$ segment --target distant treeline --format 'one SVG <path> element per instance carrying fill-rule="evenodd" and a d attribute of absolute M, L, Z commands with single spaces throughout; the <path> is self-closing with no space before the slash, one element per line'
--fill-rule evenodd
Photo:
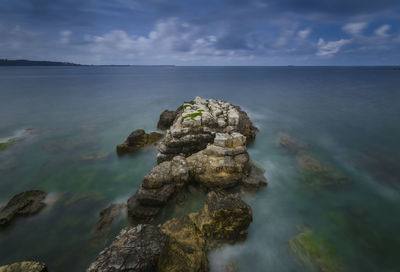
<path fill-rule="evenodd" d="M 0 59 L 0 66 L 82 66 L 79 64 L 72 63 L 66 62 L 61 62 L 45 61 L 41 61 L 21 60 L 16 60 Z"/>

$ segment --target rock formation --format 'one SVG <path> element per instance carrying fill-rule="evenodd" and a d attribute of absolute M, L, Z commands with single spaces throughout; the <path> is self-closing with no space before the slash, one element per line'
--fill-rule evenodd
<path fill-rule="evenodd" d="M 149 134 L 145 133 L 145 131 L 141 129 L 140 129 L 133 131 L 122 144 L 117 145 L 116 149 L 118 154 L 121 155 L 134 152 L 146 146 L 153 145 L 157 143 L 162 137 L 163 135 L 160 133 L 156 132 L 152 132 Z"/>
<path fill-rule="evenodd" d="M 10 265 L 8 265 L 0 266 L 0 272 L 48 272 L 48 270 L 45 264 L 40 262 L 29 262 L 25 261 L 23 262 L 14 263 Z"/>
<path fill-rule="evenodd" d="M 128 215 L 136 222 L 151 222 L 160 211 L 172 199 L 177 200 L 190 185 L 196 182 L 203 191 L 208 192 L 205 201 L 204 208 L 200 211 L 169 220 L 162 225 L 157 227 L 147 224 L 140 224 L 135 227 L 123 229 L 109 248 L 102 251 L 95 262 L 89 267 L 88 272 L 116 271 L 191 271 L 196 272 L 209 271 L 207 251 L 224 243 L 232 243 L 246 239 L 248 228 L 252 220 L 252 210 L 240 197 L 239 193 L 250 190 L 257 190 L 262 186 L 268 185 L 263 170 L 251 162 L 246 146 L 254 140 L 257 130 L 245 112 L 238 107 L 220 100 L 204 99 L 197 97 L 194 101 L 186 102 L 175 111 L 164 111 L 160 116 L 158 129 L 167 129 L 166 135 L 158 145 L 157 165 L 144 178 L 138 190 L 127 202 Z M 145 131 L 132 132 L 122 147 L 131 146 L 135 149 L 147 143 Z"/>
<path fill-rule="evenodd" d="M 0 227 L 6 225 L 12 221 L 15 217 L 20 216 L 26 216 L 34 214 L 40 211 L 45 205 L 43 201 L 46 196 L 45 192 L 37 190 L 28 191 L 15 195 L 0 211 Z"/>
<path fill-rule="evenodd" d="M 215 190 L 229 190 L 238 192 L 247 189 L 256 189 L 267 184 L 263 171 L 252 164 L 246 149 L 247 137 L 254 141 L 256 129 L 245 113 L 238 107 L 222 101 L 216 100 L 196 98 L 193 102 L 185 103 L 175 118 L 174 122 L 159 145 L 158 163 L 144 179 L 138 191 L 128 201 L 128 215 L 140 221 L 148 221 L 158 214 L 161 208 L 190 181 L 199 183 L 206 191 Z"/>
<path fill-rule="evenodd" d="M 211 192 L 207 194 L 205 205 L 202 211 L 169 220 L 159 227 L 143 224 L 122 230 L 110 247 L 101 252 L 96 261 L 92 263 L 87 272 L 120 271 L 164 271 L 172 272 L 177 271 L 200 272 L 209 270 L 207 251 L 223 243 L 232 243 L 245 239 L 249 225 L 252 220 L 252 210 L 237 194 L 230 194 Z"/>
<path fill-rule="evenodd" d="M 156 271 L 156 265 L 162 249 L 164 248 L 166 237 L 164 233 L 157 227 L 150 225 L 139 225 L 130 229 L 129 227 L 123 229 L 115 239 L 111 245 L 100 253 L 95 262 L 92 263 L 86 272 L 101 272 L 134 271 L 141 272 Z"/>
<path fill-rule="evenodd" d="M 208 143 L 213 143 L 216 133 L 227 133 L 238 132 L 245 136 L 247 143 L 254 142 L 257 129 L 252 123 L 245 112 L 238 107 L 220 100 L 204 99 L 197 97 L 194 101 L 185 103 L 180 110 L 178 109 L 173 123 L 167 132 L 165 137 L 158 146 L 159 152 L 157 159 L 160 162 L 171 160 L 174 156 L 179 155 L 187 157 L 205 148 Z"/>
<path fill-rule="evenodd" d="M 178 111 L 165 110 L 165 111 L 161 113 L 159 121 L 157 125 L 157 128 L 161 130 L 165 130 L 169 129 L 171 125 L 172 125 L 177 115 Z"/>

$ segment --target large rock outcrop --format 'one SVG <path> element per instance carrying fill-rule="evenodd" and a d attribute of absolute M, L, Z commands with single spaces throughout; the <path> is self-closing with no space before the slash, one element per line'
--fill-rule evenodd
<path fill-rule="evenodd" d="M 19 262 L 8 265 L 0 266 L 0 272 L 48 272 L 48 270 L 45 264 L 40 262 L 29 261 L 25 261 L 23 262 Z"/>
<path fill-rule="evenodd" d="M 139 129 L 132 132 L 122 144 L 117 145 L 116 150 L 119 155 L 123 155 L 128 153 L 132 153 L 146 146 L 154 145 L 164 136 L 160 133 L 156 132 L 152 132 L 148 134 L 142 129 Z"/>
<path fill-rule="evenodd" d="M 207 256 L 207 251 L 224 243 L 232 243 L 245 239 L 248 228 L 252 220 L 252 210 L 237 194 L 227 194 L 213 191 L 207 194 L 204 207 L 201 211 L 169 220 L 159 227 L 148 225 L 140 225 L 136 227 L 123 229 L 109 248 L 103 250 L 87 271 L 92 272 L 108 271 L 112 272 L 121 271 L 132 272 L 136 271 L 201 272 L 209 271 L 209 264 Z"/>
<path fill-rule="evenodd" d="M 132 218 L 147 222 L 154 218 L 167 203 L 172 198 L 189 182 L 196 182 L 207 191 L 214 190 L 228 190 L 233 193 L 251 189 L 255 190 L 267 184 L 263 171 L 252 164 L 246 149 L 248 136 L 254 141 L 256 129 L 248 118 L 246 113 L 242 112 L 238 107 L 219 100 L 203 99 L 197 97 L 193 102 L 184 104 L 177 112 L 174 122 L 159 145 L 158 164 L 143 180 L 139 189 L 128 201 L 128 213 Z"/>
<path fill-rule="evenodd" d="M 210 143 L 214 142 L 215 133 L 222 133 L 239 132 L 245 136 L 247 143 L 254 141 L 257 129 L 252 123 L 245 112 L 242 111 L 239 107 L 220 100 L 204 99 L 198 97 L 193 101 L 185 103 L 181 108 L 177 110 L 177 114 L 165 137 L 158 146 L 159 152 L 157 159 L 160 162 L 171 160 L 174 156 L 179 155 L 186 157 L 203 149 Z"/>
<path fill-rule="evenodd" d="M 32 190 L 30 191 L 23 192 L 14 196 L 0 211 L 0 227 L 4 226 L 11 222 L 15 217 L 22 216 L 26 216 L 34 214 L 40 211 L 45 205 L 43 201 L 47 194 L 45 192 L 38 190 Z"/>

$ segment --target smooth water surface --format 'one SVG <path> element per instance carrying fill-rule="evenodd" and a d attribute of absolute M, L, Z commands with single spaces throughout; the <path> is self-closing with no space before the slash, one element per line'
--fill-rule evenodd
<path fill-rule="evenodd" d="M 37 215 L 16 220 L 0 233 L 0 265 L 25 260 L 46 261 L 50 271 L 84 271 L 97 255 L 128 221 L 122 217 L 114 224 L 112 232 L 105 243 L 93 241 L 92 232 L 100 211 L 113 202 L 124 202 L 136 191 L 143 177 L 156 163 L 156 149 L 148 149 L 131 156 L 117 157 L 114 146 L 121 143 L 133 129 L 155 130 L 159 115 L 165 109 L 173 109 L 197 96 L 220 99 L 239 105 L 247 112 L 260 130 L 255 143 L 249 149 L 251 158 L 265 168 L 269 184 L 267 188 L 244 198 L 252 207 L 254 217 L 247 240 L 243 243 L 225 247 L 210 254 L 211 269 L 218 272 L 227 264 L 233 264 L 241 271 L 310 271 L 290 251 L 289 240 L 298 234 L 299 226 L 306 226 L 327 239 L 336 250 L 344 271 L 399 271 L 400 225 L 400 125 L 400 71 L 391 68 L 291 67 L 6 67 L 0 67 L 0 140 L 18 136 L 20 140 L 7 149 L 0 152 L 0 205 L 5 203 L 14 195 L 25 190 L 40 189 L 48 192 L 47 207 Z M 345 177 L 346 183 L 333 188 L 328 186 L 311 187 L 306 185 L 296 157 L 279 147 L 279 136 L 283 131 L 308 144 L 310 153 Z M 101 160 L 83 160 L 81 156 L 89 152 L 102 152 L 108 156 Z M 202 207 L 202 197 L 192 202 L 185 212 L 194 211 Z M 23 131 L 28 128 L 35 128 L 35 132 L 28 135 Z"/>

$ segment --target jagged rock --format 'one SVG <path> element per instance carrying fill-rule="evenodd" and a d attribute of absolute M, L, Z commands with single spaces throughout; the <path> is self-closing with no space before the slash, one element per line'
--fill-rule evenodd
<path fill-rule="evenodd" d="M 250 162 L 248 154 L 245 147 L 245 137 L 239 133 L 226 134 L 217 133 L 213 144 L 207 146 L 207 148 L 194 154 L 187 158 L 187 162 L 193 179 L 209 189 L 226 188 L 233 187 L 237 185 L 248 176 L 250 168 Z"/>
<path fill-rule="evenodd" d="M 209 265 L 206 252 L 206 241 L 203 235 L 198 230 L 188 215 L 186 215 L 181 217 L 172 219 L 163 224 L 162 231 L 168 236 L 165 248 L 159 259 L 158 271 L 173 272 L 187 271 L 188 272 L 198 272 L 209 271 Z"/>
<path fill-rule="evenodd" d="M 145 133 L 145 131 L 141 129 L 139 129 L 132 132 L 125 141 L 124 143 L 117 145 L 116 149 L 118 154 L 121 155 L 134 152 L 148 145 L 153 145 L 157 143 L 163 136 L 161 133 L 156 132 L 152 132 L 149 134 Z"/>
<path fill-rule="evenodd" d="M 159 153 L 157 159 L 159 163 L 170 160 L 177 155 L 181 155 L 187 157 L 205 148 L 207 144 L 213 142 L 216 133 L 225 133 L 238 132 L 245 136 L 247 143 L 254 141 L 257 129 L 252 123 L 245 112 L 238 107 L 220 100 L 204 99 L 197 97 L 194 101 L 184 104 L 178 112 L 174 121 L 167 132 L 166 136 L 159 145 Z"/>
<path fill-rule="evenodd" d="M 250 172 L 247 178 L 243 179 L 242 182 L 246 190 L 247 189 L 252 189 L 257 190 L 261 187 L 263 186 L 267 186 L 267 180 L 264 175 L 265 171 L 264 169 L 258 166 L 253 163 L 251 163 L 251 167 Z"/>
<path fill-rule="evenodd" d="M 166 130 L 170 128 L 170 127 L 173 123 L 177 115 L 177 111 L 175 111 L 165 110 L 165 111 L 161 113 L 159 121 L 157 125 L 157 128 L 161 130 Z"/>
<path fill-rule="evenodd" d="M 26 216 L 34 214 L 40 211 L 45 205 L 43 201 L 46 196 L 45 192 L 38 190 L 27 191 L 16 195 L 0 210 L 0 226 L 4 226 L 13 220 L 16 216 Z"/>
<path fill-rule="evenodd" d="M 241 241 L 245 239 L 247 235 L 249 226 L 252 220 L 252 212 L 251 207 L 242 200 L 238 194 L 228 194 L 212 191 L 207 194 L 204 208 L 198 213 L 193 213 L 189 215 L 192 220 L 200 231 L 206 238 L 209 244 L 208 247 L 212 247 L 217 244 L 226 243 L 233 243 L 237 241 Z"/>
<path fill-rule="evenodd" d="M 101 252 L 96 259 L 87 270 L 87 272 L 129 272 L 142 272 L 157 271 L 157 264 L 161 253 L 165 245 L 166 235 L 157 227 L 150 225 L 145 225 L 141 224 L 135 227 L 128 227 L 123 229 L 115 239 L 110 246 Z"/>
<path fill-rule="evenodd" d="M 141 224 L 134 228 L 124 228 L 113 242 L 110 247 L 102 251 L 87 271 L 94 272 L 140 271 L 197 272 L 209 271 L 209 264 L 207 256 L 207 251 L 223 243 L 233 243 L 244 239 L 247 234 L 247 230 L 252 219 L 252 210 L 237 194 L 226 194 L 219 192 L 209 192 L 204 207 L 201 211 L 169 220 L 159 227 Z"/>
<path fill-rule="evenodd" d="M 96 224 L 94 231 L 94 235 L 97 237 L 103 237 L 107 235 L 108 235 L 111 230 L 111 226 L 113 221 L 118 218 L 121 213 L 122 209 L 126 206 L 124 203 L 115 204 L 113 203 L 105 209 L 100 212 L 100 217 Z"/>
<path fill-rule="evenodd" d="M 131 217 L 135 217 L 143 219 L 151 215 L 151 217 L 157 214 L 159 210 L 158 206 L 164 206 L 167 202 L 175 193 L 183 188 L 189 180 L 189 170 L 185 158 L 179 156 L 175 156 L 172 161 L 164 162 L 154 167 L 150 173 L 145 176 L 139 189 L 128 201 L 128 213 Z"/>
<path fill-rule="evenodd" d="M 27 261 L 22 261 L 24 262 L 19 262 L 8 265 L 0 266 L 0 272 L 48 272 L 48 270 L 45 264 L 41 262 Z"/>

